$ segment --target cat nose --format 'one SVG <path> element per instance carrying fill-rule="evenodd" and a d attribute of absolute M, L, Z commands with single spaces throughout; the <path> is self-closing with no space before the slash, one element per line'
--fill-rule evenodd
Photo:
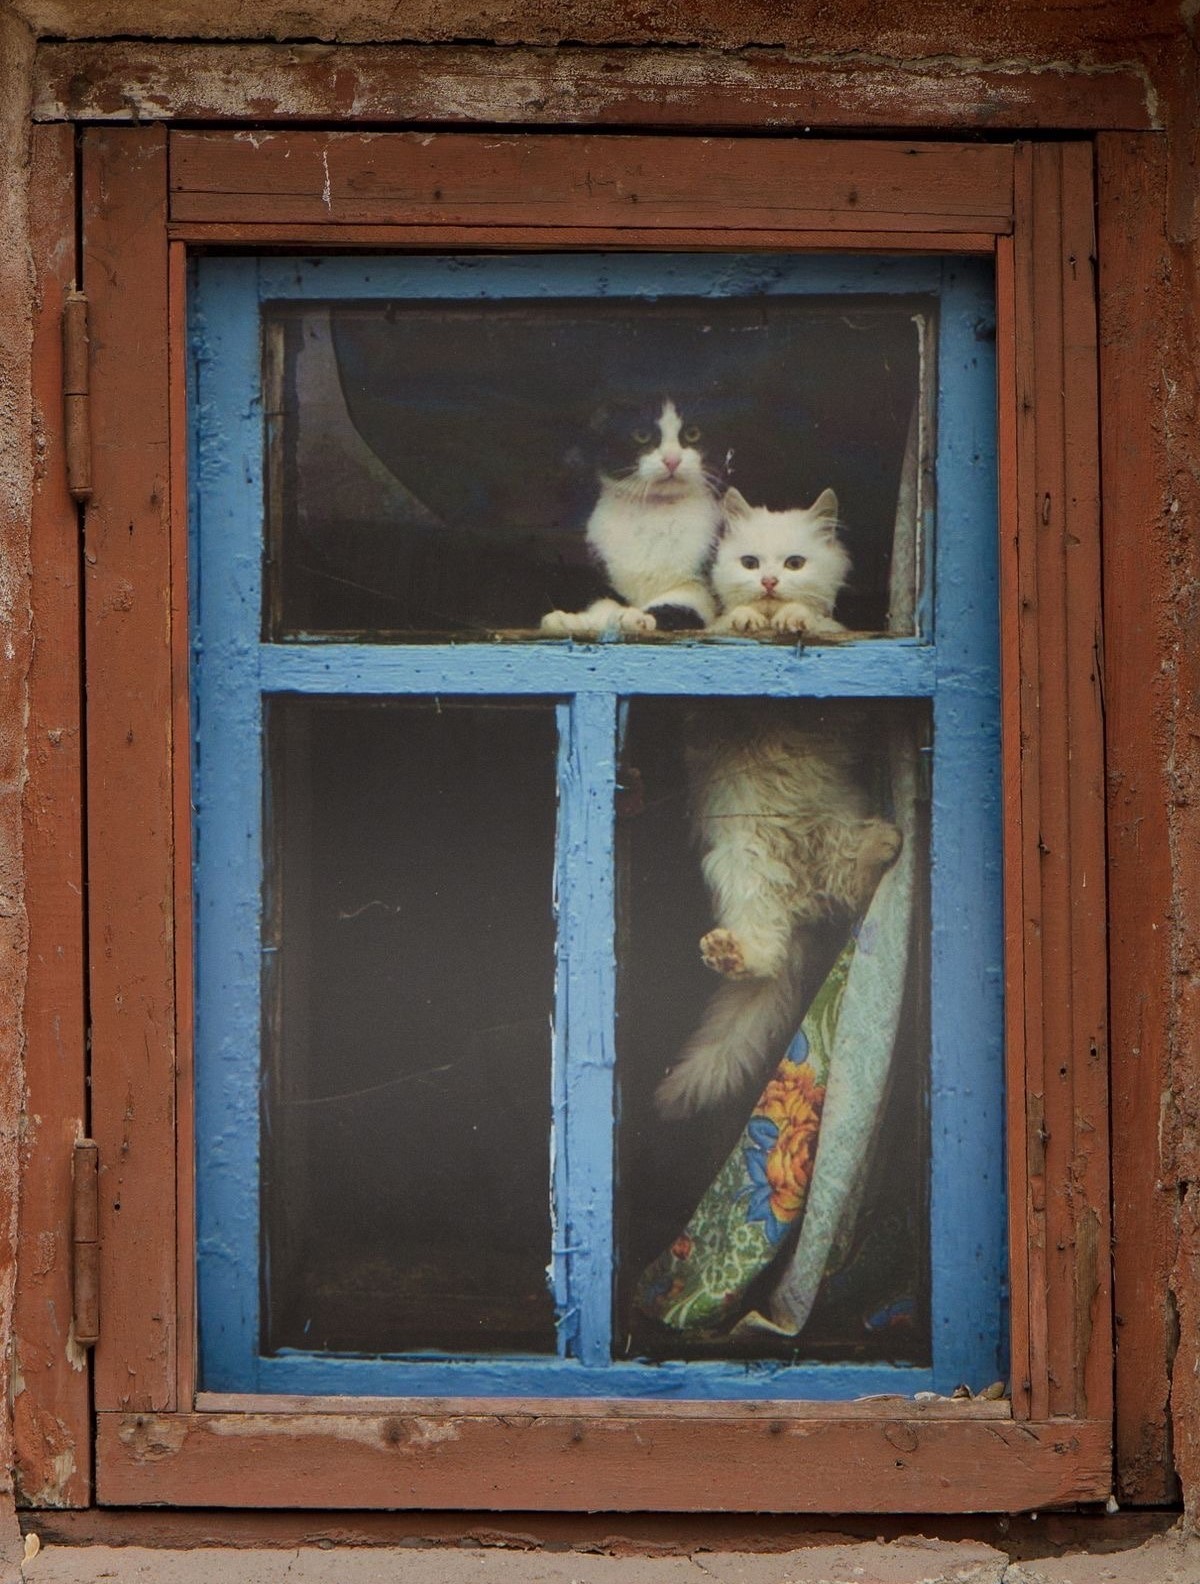
<path fill-rule="evenodd" d="M 761 579 L 762 586 L 769 592 L 773 591 L 778 584 L 779 580 L 776 576 L 763 576 Z"/>
<path fill-rule="evenodd" d="M 680 465 L 682 458 L 680 453 L 664 453 L 662 458 L 663 464 L 669 473 L 673 475 Z"/>

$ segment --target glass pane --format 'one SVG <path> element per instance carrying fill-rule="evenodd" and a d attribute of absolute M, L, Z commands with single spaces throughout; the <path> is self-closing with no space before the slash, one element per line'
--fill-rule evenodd
<path fill-rule="evenodd" d="M 283 697 L 270 702 L 263 1116 L 262 1125 L 263 1349 L 554 1353 L 554 1314 L 545 1279 L 549 1258 L 550 1031 L 554 968 L 552 885 L 556 800 L 554 707 L 543 703 L 332 700 Z"/>
<path fill-rule="evenodd" d="M 618 1252 L 617 1351 L 635 1357 L 929 1362 L 928 887 L 928 701 L 636 701 L 630 705 L 622 758 L 619 816 Z"/>
<path fill-rule="evenodd" d="M 838 620 L 853 631 L 912 631 L 918 602 L 926 501 L 920 496 L 932 446 L 931 401 L 920 371 L 932 365 L 932 299 L 861 297 L 815 298 L 751 290 L 739 274 L 751 261 L 724 260 L 705 296 L 607 297 L 603 263 L 595 262 L 595 295 L 561 300 L 488 300 L 488 260 L 475 260 L 476 299 L 270 303 L 265 308 L 268 542 L 265 621 L 268 636 L 392 639 L 536 631 L 549 611 L 580 612 L 614 591 L 626 602 L 649 606 L 683 579 L 706 581 L 725 491 L 732 485 L 751 506 L 777 512 L 810 507 L 828 488 L 851 562 L 830 591 Z M 680 598 L 663 602 L 685 615 L 658 615 L 659 631 L 704 624 L 716 611 Z M 636 545 L 650 536 L 671 553 L 646 586 Z"/>

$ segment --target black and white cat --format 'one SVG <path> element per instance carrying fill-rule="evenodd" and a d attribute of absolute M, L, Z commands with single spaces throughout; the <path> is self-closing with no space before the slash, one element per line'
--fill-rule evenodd
<path fill-rule="evenodd" d="M 600 493 L 585 530 L 589 549 L 602 566 L 615 597 L 600 598 L 582 612 L 552 610 L 541 619 L 541 630 L 550 635 L 593 639 L 609 633 L 641 634 L 704 628 L 713 620 L 717 608 L 706 577 L 723 514 L 714 490 L 715 476 L 705 467 L 701 430 L 668 398 L 637 409 L 628 405 L 602 408 L 593 429 L 598 444 Z"/>

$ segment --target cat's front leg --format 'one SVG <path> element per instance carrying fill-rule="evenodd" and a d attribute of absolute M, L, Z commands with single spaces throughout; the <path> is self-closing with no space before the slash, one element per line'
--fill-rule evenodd
<path fill-rule="evenodd" d="M 613 599 L 602 599 L 592 604 L 586 611 L 577 613 L 555 610 L 542 617 L 539 629 L 548 636 L 594 639 L 622 629 L 621 622 L 630 609 Z"/>
<path fill-rule="evenodd" d="M 771 625 L 769 618 L 759 609 L 751 604 L 735 606 L 720 616 L 712 623 L 711 630 L 718 633 L 753 634 L 768 630 Z"/>
<path fill-rule="evenodd" d="M 833 637 L 845 634 L 848 630 L 833 618 L 825 614 L 814 605 L 804 601 L 790 601 L 782 604 L 772 617 L 771 624 L 775 630 L 791 634 L 802 634 L 814 637 Z"/>

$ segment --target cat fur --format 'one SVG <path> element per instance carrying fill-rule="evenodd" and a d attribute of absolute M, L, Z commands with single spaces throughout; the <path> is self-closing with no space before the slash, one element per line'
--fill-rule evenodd
<path fill-rule="evenodd" d="M 722 500 L 723 525 L 710 578 L 722 612 L 711 625 L 715 632 L 746 634 L 774 632 L 821 637 L 838 636 L 847 630 L 832 617 L 836 600 L 850 570 L 850 557 L 838 537 L 838 501 L 833 489 L 825 489 L 810 508 L 779 511 L 750 506 L 737 489 L 729 489 Z"/>
<path fill-rule="evenodd" d="M 659 441 L 641 450 L 632 466 L 616 473 L 600 470 L 600 493 L 585 530 L 588 546 L 600 563 L 617 598 L 601 598 L 582 612 L 550 611 L 541 620 L 541 630 L 549 635 L 591 639 L 610 633 L 645 634 L 655 631 L 705 627 L 717 614 L 706 574 L 723 516 L 700 450 L 682 437 L 690 431 L 672 400 L 666 399 L 653 421 Z"/>
<path fill-rule="evenodd" d="M 657 1108 L 664 1117 L 681 1118 L 722 1103 L 769 1073 L 799 1024 L 812 931 L 828 921 L 847 921 L 865 910 L 882 874 L 900 852 L 902 833 L 890 822 L 873 816 L 848 739 L 823 725 L 781 720 L 759 710 L 746 721 L 727 711 L 723 730 L 708 730 L 687 749 L 692 827 L 717 922 L 700 942 L 701 958 L 725 981 L 712 997 L 700 1023 L 656 1093 Z"/>

